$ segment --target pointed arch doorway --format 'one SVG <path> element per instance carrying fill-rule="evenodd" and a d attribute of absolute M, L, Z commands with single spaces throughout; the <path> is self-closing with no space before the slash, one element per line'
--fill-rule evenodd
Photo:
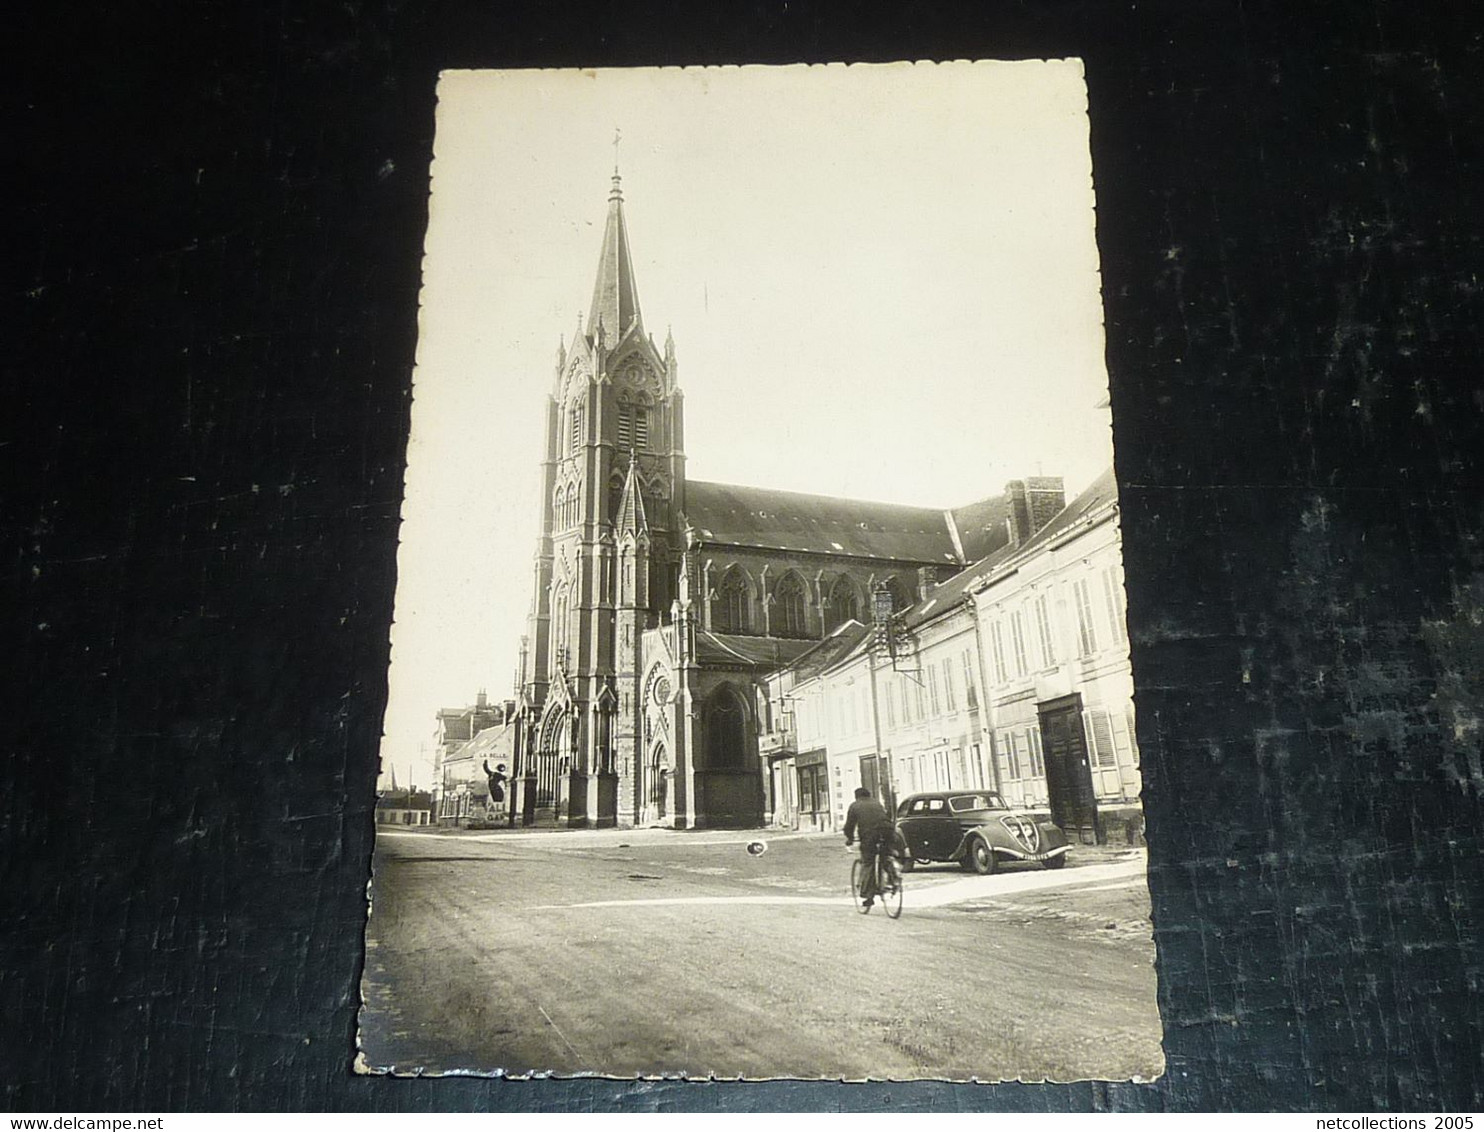
<path fill-rule="evenodd" d="M 643 765 L 640 781 L 641 807 L 641 826 L 670 826 L 673 822 L 673 795 L 672 769 L 668 752 L 662 740 L 653 745 Z"/>
<path fill-rule="evenodd" d="M 568 742 L 567 712 L 565 706 L 557 706 L 548 713 L 541 726 L 536 757 L 537 782 L 536 805 L 541 808 L 558 806 L 558 796 L 567 767 L 562 765 L 569 751 Z"/>

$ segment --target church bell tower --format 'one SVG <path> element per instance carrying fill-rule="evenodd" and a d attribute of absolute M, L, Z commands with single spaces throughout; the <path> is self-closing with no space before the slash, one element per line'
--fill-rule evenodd
<path fill-rule="evenodd" d="M 636 753 L 633 728 L 619 724 L 638 701 L 640 637 L 667 615 L 675 592 L 676 565 L 683 547 L 677 525 L 685 504 L 683 410 L 673 338 L 658 347 L 643 325 L 625 218 L 620 177 L 615 167 L 595 282 L 586 319 L 559 348 L 546 410 L 541 513 L 522 693 L 533 721 L 527 743 L 537 773 L 535 805 L 554 808 L 557 819 L 573 825 L 612 825 L 633 818 L 631 805 L 620 815 L 620 783 L 629 778 Z"/>

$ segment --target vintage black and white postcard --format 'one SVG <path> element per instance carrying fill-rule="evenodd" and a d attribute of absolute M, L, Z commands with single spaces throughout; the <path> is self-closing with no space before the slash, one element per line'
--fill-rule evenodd
<path fill-rule="evenodd" d="M 446 73 L 441 76 L 358 1056 L 363 1071 L 995 1080 L 1151 1079 L 1163 1071 L 1103 340 L 1086 86 L 1078 60 L 934 64 Z"/>

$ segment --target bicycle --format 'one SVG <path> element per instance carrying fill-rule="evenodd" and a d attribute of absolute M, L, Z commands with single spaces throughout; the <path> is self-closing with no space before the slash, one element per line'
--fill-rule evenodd
<path fill-rule="evenodd" d="M 889 918 L 895 919 L 900 917 L 903 904 L 903 892 L 902 871 L 889 845 L 883 845 L 877 852 L 875 860 L 875 875 L 870 895 L 880 902 Z M 852 862 L 850 884 L 856 910 L 863 915 L 869 913 L 870 907 L 866 902 L 868 894 L 862 891 L 862 881 L 866 866 L 857 853 Z"/>

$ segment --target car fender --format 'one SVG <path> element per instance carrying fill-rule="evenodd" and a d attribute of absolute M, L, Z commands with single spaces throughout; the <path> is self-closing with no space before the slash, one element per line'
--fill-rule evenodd
<path fill-rule="evenodd" d="M 960 860 L 968 853 L 971 841 L 976 837 L 984 841 L 991 851 L 997 853 L 1001 851 L 1001 847 L 987 834 L 986 827 L 980 826 L 964 832 L 950 859 L 951 860 Z"/>

